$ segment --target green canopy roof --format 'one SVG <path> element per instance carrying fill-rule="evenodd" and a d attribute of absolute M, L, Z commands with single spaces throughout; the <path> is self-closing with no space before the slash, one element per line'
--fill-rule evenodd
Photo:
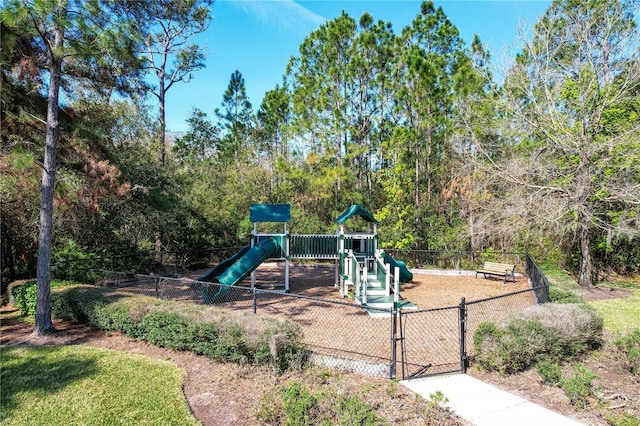
<path fill-rule="evenodd" d="M 290 204 L 252 204 L 250 207 L 250 220 L 252 223 L 261 222 L 290 222 Z"/>
<path fill-rule="evenodd" d="M 367 222 L 378 223 L 371 213 L 366 210 L 363 206 L 359 205 L 351 205 L 348 209 L 337 218 L 334 221 L 340 224 L 343 224 L 350 218 L 354 216 L 358 216 Z"/>

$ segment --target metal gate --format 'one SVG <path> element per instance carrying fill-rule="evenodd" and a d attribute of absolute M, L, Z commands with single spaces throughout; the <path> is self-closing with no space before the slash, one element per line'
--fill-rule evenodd
<path fill-rule="evenodd" d="M 447 373 L 463 371 L 466 357 L 464 345 L 464 302 L 459 306 L 454 306 L 416 311 L 402 311 L 399 317 L 401 365 L 403 379 L 408 379 Z"/>

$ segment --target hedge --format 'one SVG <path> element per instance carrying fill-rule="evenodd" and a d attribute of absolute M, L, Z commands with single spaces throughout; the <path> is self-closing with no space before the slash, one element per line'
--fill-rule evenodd
<path fill-rule="evenodd" d="M 86 285 L 74 285 L 52 289 L 51 298 L 52 315 L 57 318 L 88 324 L 107 332 L 118 331 L 129 337 L 147 341 L 158 346 L 179 350 L 189 351 L 216 360 L 255 364 L 273 364 L 279 372 L 300 367 L 307 361 L 308 352 L 301 342 L 301 328 L 295 323 L 248 313 L 226 310 L 220 307 L 181 302 L 161 300 L 146 296 Z M 15 293 L 29 295 L 29 288 L 20 290 L 15 289 Z M 29 314 L 29 310 L 25 311 L 19 306 L 24 314 Z"/>

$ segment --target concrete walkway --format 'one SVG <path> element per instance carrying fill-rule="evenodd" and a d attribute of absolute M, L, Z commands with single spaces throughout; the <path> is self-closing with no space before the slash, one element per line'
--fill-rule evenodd
<path fill-rule="evenodd" d="M 440 391 L 449 401 L 444 405 L 461 418 L 477 426 L 501 426 L 525 425 L 540 426 L 578 426 L 584 424 L 504 391 L 470 376 L 461 374 L 443 376 L 401 381 L 400 383 L 424 398 L 429 400 L 431 394 Z"/>

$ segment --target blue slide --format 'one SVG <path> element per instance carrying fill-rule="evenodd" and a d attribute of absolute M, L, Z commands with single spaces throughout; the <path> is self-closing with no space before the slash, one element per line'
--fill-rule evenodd
<path fill-rule="evenodd" d="M 203 292 L 203 298 L 206 304 L 220 302 L 222 297 L 230 291 L 230 286 L 233 286 L 241 282 L 253 272 L 260 264 L 280 250 L 280 246 L 272 237 L 259 241 L 256 245 L 250 248 L 247 246 L 243 247 L 240 251 L 230 258 L 222 262 L 206 275 L 197 279 L 200 281 L 205 281 L 223 284 L 215 294 L 210 294 L 211 290 L 206 288 Z"/>
<path fill-rule="evenodd" d="M 412 281 L 413 275 L 406 266 L 404 262 L 393 259 L 390 255 L 385 254 L 384 258 L 384 262 L 390 265 L 392 269 L 396 267 L 400 269 L 399 276 L 401 284 Z"/>

